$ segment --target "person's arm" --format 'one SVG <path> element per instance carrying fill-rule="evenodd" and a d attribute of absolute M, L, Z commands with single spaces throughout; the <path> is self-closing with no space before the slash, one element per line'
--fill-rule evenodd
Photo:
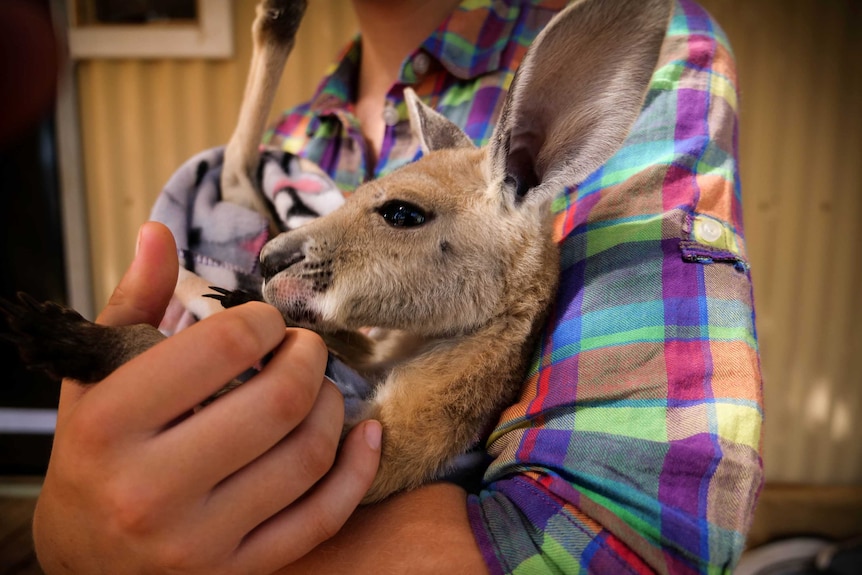
<path fill-rule="evenodd" d="M 337 531 L 354 509 L 372 481 L 379 458 L 380 425 L 373 421 L 359 425 L 346 439 L 336 459 L 343 414 L 342 399 L 336 389 L 322 378 L 327 353 L 319 337 L 302 330 L 286 330 L 280 314 L 268 305 L 253 303 L 220 313 L 155 346 L 89 389 L 64 381 L 52 458 L 35 514 L 33 532 L 38 557 L 46 573 L 182 572 L 187 573 L 267 573 L 301 556 Z M 149 224 L 142 227 L 137 257 L 98 320 L 104 324 L 158 323 L 176 281 L 176 253 L 170 233 L 161 225 Z M 265 368 L 247 383 L 192 416 L 191 409 L 272 349 L 274 355 Z"/>
<path fill-rule="evenodd" d="M 453 574 L 480 575 L 488 571 L 472 532 L 467 514 L 466 493 L 461 487 L 447 483 L 434 483 L 409 492 L 396 495 L 380 503 L 359 508 L 336 535 L 293 564 L 279 571 L 279 575 L 322 573 L 334 575 L 383 575 L 409 573 L 419 575 Z"/>
<path fill-rule="evenodd" d="M 763 475 L 761 452 L 762 393 L 751 283 L 742 224 L 742 200 L 737 158 L 738 100 L 734 60 L 727 40 L 717 23 L 692 0 L 677 1 L 642 113 L 622 149 L 597 172 L 554 204 L 561 241 L 560 288 L 520 401 L 504 413 L 487 446 L 494 460 L 486 473 L 482 491 L 467 500 L 476 539 L 493 573 L 587 572 L 592 573 L 726 573 L 732 571 L 743 550 Z"/>

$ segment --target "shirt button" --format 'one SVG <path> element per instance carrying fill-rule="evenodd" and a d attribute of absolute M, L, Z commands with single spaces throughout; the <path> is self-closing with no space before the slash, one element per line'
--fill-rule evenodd
<path fill-rule="evenodd" d="M 699 236 L 706 242 L 712 243 L 718 240 L 723 234 L 722 226 L 717 222 L 707 219 L 701 219 L 699 229 Z"/>
<path fill-rule="evenodd" d="M 412 63 L 413 65 L 413 69 L 416 75 L 421 76 L 427 73 L 429 69 L 430 65 L 430 59 L 428 55 L 423 52 L 419 52 L 414 58 Z"/>
<path fill-rule="evenodd" d="M 394 105 L 391 102 L 387 102 L 384 108 L 382 116 L 384 123 L 388 126 L 393 126 L 397 124 L 399 120 L 398 112 Z"/>

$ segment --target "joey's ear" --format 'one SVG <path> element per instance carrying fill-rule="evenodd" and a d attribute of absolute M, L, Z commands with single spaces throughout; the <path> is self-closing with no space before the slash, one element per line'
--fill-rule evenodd
<path fill-rule="evenodd" d="M 491 174 L 503 181 L 504 191 L 516 204 L 529 198 L 530 202 L 548 199 L 564 187 L 577 184 L 608 160 L 621 145 L 640 111 L 656 64 L 671 13 L 672 0 L 581 0 L 570 5 L 554 18 L 533 42 L 516 74 L 490 145 L 489 156 Z"/>
<path fill-rule="evenodd" d="M 468 147 L 475 147 L 469 137 L 455 124 L 422 102 L 411 88 L 405 88 L 404 93 L 412 129 L 419 139 L 423 154 L 441 149 Z"/>

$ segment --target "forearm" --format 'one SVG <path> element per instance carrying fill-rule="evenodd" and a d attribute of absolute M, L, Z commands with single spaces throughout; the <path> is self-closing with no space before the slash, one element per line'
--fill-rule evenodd
<path fill-rule="evenodd" d="M 488 572 L 469 525 L 466 504 L 466 492 L 452 484 L 438 483 L 392 497 L 384 502 L 358 509 L 344 527 L 334 536 L 297 562 L 277 573 L 284 575 L 296 573 L 361 574 L 383 575 L 409 573 L 416 574 L 478 574 Z"/>

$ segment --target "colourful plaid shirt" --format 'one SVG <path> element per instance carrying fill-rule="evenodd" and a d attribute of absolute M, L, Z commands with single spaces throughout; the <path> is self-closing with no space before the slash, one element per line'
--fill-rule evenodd
<path fill-rule="evenodd" d="M 726 37 L 709 15 L 692 1 L 679 0 L 643 111 L 621 151 L 579 186 L 560 195 L 553 204 L 562 253 L 560 290 L 518 401 L 505 412 L 486 444 L 493 461 L 468 503 L 472 529 L 492 573 L 710 573 L 730 571 L 740 555 L 762 479 L 760 451 L 761 383 L 752 301 L 752 289 L 744 245 L 737 154 L 737 90 L 734 63 Z M 345 191 L 418 157 L 418 144 L 411 138 L 402 95 L 409 84 L 430 104 L 464 128 L 477 143 L 486 143 L 514 72 L 531 40 L 564 2 L 466 1 L 404 64 L 400 81 L 388 94 L 384 147 L 373 174 L 366 168 L 366 147 L 351 105 L 360 45 L 354 41 L 310 102 L 286 113 L 271 135 L 274 142 L 321 165 Z"/>

